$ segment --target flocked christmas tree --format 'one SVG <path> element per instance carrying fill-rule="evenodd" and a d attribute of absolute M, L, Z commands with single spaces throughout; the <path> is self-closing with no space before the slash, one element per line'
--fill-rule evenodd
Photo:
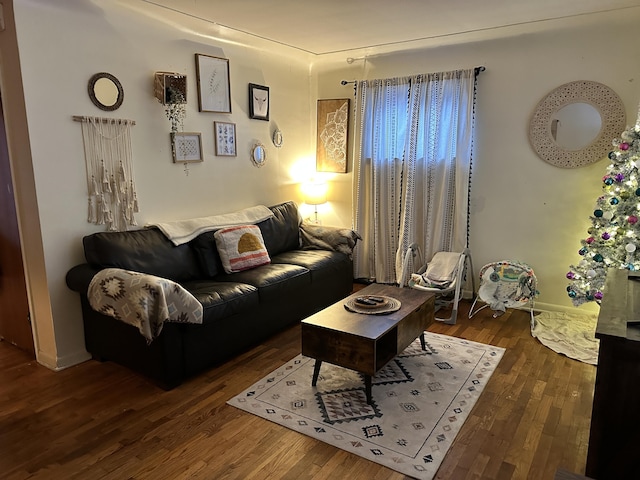
<path fill-rule="evenodd" d="M 626 269 L 631 271 L 640 270 L 640 112 L 635 126 L 627 128 L 618 139 L 613 140 L 613 149 L 608 156 L 611 162 L 602 181 L 603 194 L 597 199 L 591 219 L 593 225 L 588 229 L 586 238 L 581 241 L 582 247 L 578 252 L 582 258 L 577 265 L 572 265 L 566 276 L 571 282 L 567 287 L 567 292 L 574 305 L 578 306 L 586 302 L 593 301 L 600 303 L 603 297 L 606 273 L 609 268 Z"/>

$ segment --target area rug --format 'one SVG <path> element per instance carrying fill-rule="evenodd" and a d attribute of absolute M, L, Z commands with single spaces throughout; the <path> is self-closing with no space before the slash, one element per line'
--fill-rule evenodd
<path fill-rule="evenodd" d="M 599 340 L 594 337 L 597 323 L 597 313 L 585 312 L 543 312 L 534 316 L 531 334 L 544 345 L 558 353 L 563 354 L 570 358 L 589 364 L 596 365 L 599 351 Z"/>
<path fill-rule="evenodd" d="M 227 403 L 253 414 L 360 456 L 414 478 L 431 480 L 503 355 L 505 349 L 434 333 L 425 332 L 427 350 L 422 350 L 419 339 L 415 341 L 401 354 L 384 367 L 372 380 L 372 402 L 369 406 L 366 401 L 363 377 L 358 373 L 326 363 L 322 364 L 316 388 L 311 386 L 314 359 L 299 355 L 232 399 Z"/>

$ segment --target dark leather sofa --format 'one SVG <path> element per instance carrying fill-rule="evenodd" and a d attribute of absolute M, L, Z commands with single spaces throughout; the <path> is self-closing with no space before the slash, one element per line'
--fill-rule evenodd
<path fill-rule="evenodd" d="M 73 267 L 66 275 L 67 286 L 80 294 L 87 351 L 96 359 L 114 361 L 147 377 L 165 389 L 173 388 L 189 377 L 234 356 L 288 326 L 347 296 L 352 291 L 353 271 L 351 256 L 340 251 L 319 249 L 301 244 L 300 221 L 297 206 L 292 201 L 270 207 L 275 216 L 258 224 L 272 263 L 237 273 L 226 274 L 222 267 L 212 232 L 203 233 L 188 243 L 176 246 L 156 227 L 124 232 L 100 232 L 82 238 L 87 263 Z M 88 302 L 87 291 L 93 276 L 102 269 L 111 267 L 126 269 L 166 278 L 178 283 L 192 294 L 203 306 L 203 324 L 165 323 L 160 335 L 149 344 L 135 327 L 95 311 Z M 349 231 L 348 245 L 355 246 L 357 233 Z"/>

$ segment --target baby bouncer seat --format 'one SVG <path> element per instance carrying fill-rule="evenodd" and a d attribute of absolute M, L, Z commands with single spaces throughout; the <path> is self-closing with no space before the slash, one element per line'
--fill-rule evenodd
<path fill-rule="evenodd" d="M 422 265 L 421 253 L 418 245 L 414 243 L 409 246 L 404 256 L 403 263 L 403 270 L 400 281 L 400 287 L 406 286 L 415 289 L 436 294 L 435 309 L 437 313 L 442 307 L 451 307 L 451 313 L 449 317 L 435 317 L 436 320 L 452 325 L 456 323 L 459 302 L 467 268 L 471 273 L 471 279 L 474 284 L 473 270 L 470 251 L 467 247 L 461 252 L 436 252 L 431 261 L 424 265 L 415 273 L 408 274 L 411 265 Z M 475 283 L 471 289 L 475 292 Z"/>
<path fill-rule="evenodd" d="M 535 297 L 538 293 L 537 288 L 537 280 L 532 268 L 525 263 L 512 261 L 499 261 L 486 264 L 480 271 L 480 285 L 477 296 L 473 303 L 469 312 L 469 318 L 488 306 L 494 311 L 493 317 L 495 318 L 505 313 L 506 308 L 524 308 L 529 307 L 532 325 L 534 320 L 533 310 Z M 475 309 L 478 300 L 485 304 Z"/>

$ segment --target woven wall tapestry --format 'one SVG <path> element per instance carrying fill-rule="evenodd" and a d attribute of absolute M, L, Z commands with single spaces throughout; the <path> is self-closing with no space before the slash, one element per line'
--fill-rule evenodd
<path fill-rule="evenodd" d="M 74 117 L 74 121 L 81 121 L 85 155 L 88 196 L 88 222 L 98 225 L 105 225 L 108 231 L 121 231 L 137 224 L 134 215 L 139 211 L 133 171 L 131 145 L 131 127 L 135 122 L 128 120 L 91 117 Z"/>

